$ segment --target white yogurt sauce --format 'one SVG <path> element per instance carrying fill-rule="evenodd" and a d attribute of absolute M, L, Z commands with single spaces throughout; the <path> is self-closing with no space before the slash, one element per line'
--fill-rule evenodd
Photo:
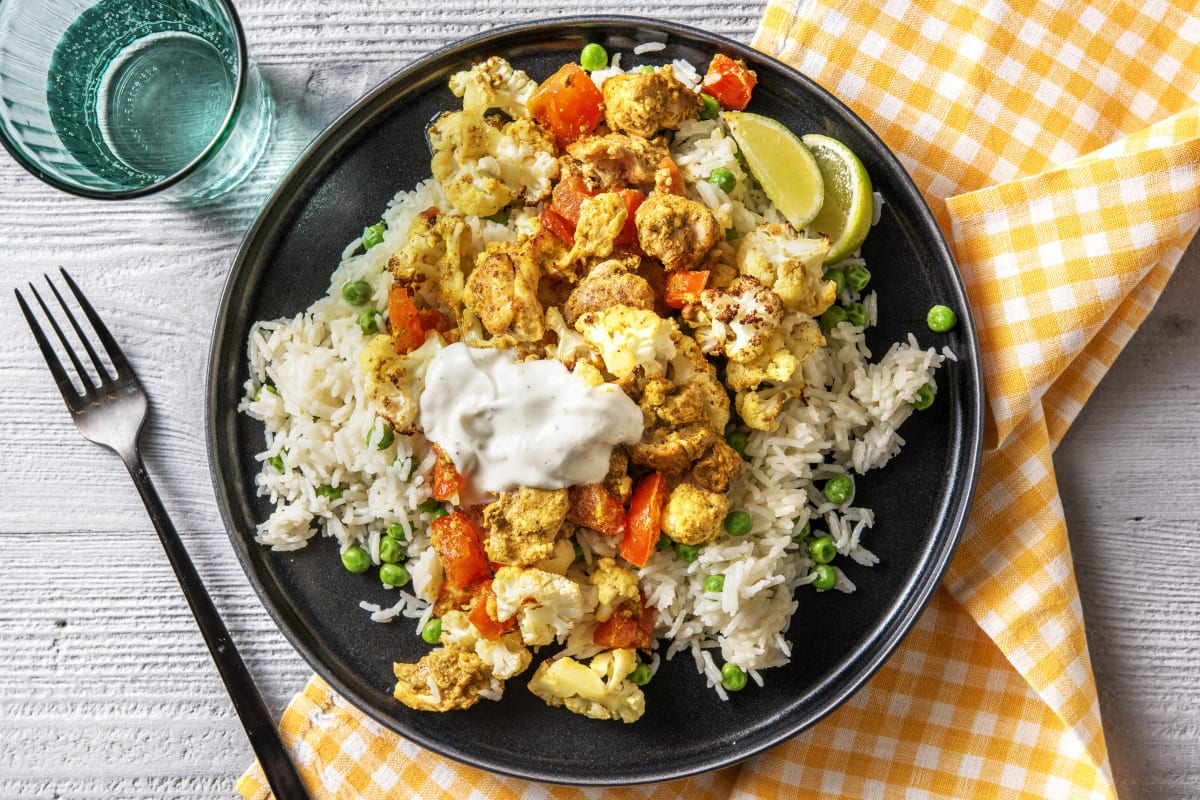
<path fill-rule="evenodd" d="M 442 349 L 429 364 L 419 402 L 421 423 L 427 438 L 446 450 L 473 490 L 500 493 L 522 487 L 553 489 L 602 481 L 608 471 L 613 446 L 638 442 L 643 432 L 643 418 L 640 409 L 618 386 L 607 384 L 591 388 L 556 360 L 516 361 L 511 349 L 475 348 L 457 342 Z"/>

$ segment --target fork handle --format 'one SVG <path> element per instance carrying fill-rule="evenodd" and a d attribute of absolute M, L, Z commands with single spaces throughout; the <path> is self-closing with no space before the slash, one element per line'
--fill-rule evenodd
<path fill-rule="evenodd" d="M 275 798 L 279 800 L 301 800 L 311 797 L 290 757 L 268 710 L 230 635 L 191 560 L 150 479 L 139 452 L 121 455 L 140 494 L 183 592 Z"/>

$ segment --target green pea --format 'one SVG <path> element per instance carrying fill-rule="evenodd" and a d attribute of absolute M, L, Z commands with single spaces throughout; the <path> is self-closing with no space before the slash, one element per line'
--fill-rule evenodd
<path fill-rule="evenodd" d="M 680 560 L 690 563 L 697 561 L 700 551 L 700 546 L 680 543 L 676 542 L 674 546 L 677 555 Z"/>
<path fill-rule="evenodd" d="M 737 239 L 739 234 L 735 227 L 732 227 L 725 229 L 725 237 L 726 241 L 733 241 Z"/>
<path fill-rule="evenodd" d="M 643 686 L 649 683 L 653 676 L 650 666 L 646 664 L 638 664 L 627 676 L 628 680 L 637 686 Z"/>
<path fill-rule="evenodd" d="M 403 560 L 405 553 L 405 547 L 395 538 L 385 536 L 380 539 L 379 546 L 379 555 L 380 561 L 386 564 L 396 564 Z"/>
<path fill-rule="evenodd" d="M 729 663 L 725 663 L 721 668 L 722 686 L 729 691 L 739 691 L 745 688 L 748 678 L 747 673 L 735 664 Z"/>
<path fill-rule="evenodd" d="M 275 468 L 278 472 L 282 473 L 285 471 L 285 467 L 282 452 L 271 457 L 267 460 L 270 465 Z"/>
<path fill-rule="evenodd" d="M 835 305 L 830 307 L 820 316 L 819 320 L 820 326 L 823 332 L 828 333 L 835 329 L 841 322 L 845 321 L 847 314 L 845 308 Z"/>
<path fill-rule="evenodd" d="M 862 265 L 857 264 L 847 267 L 844 273 L 847 286 L 852 290 L 861 292 L 868 284 L 871 278 L 871 274 L 868 268 Z"/>
<path fill-rule="evenodd" d="M 719 593 L 723 591 L 725 578 L 721 573 L 707 576 L 702 587 L 704 592 Z"/>
<path fill-rule="evenodd" d="M 828 564 L 836 557 L 837 553 L 836 545 L 832 537 L 828 535 L 824 535 L 809 542 L 808 547 L 808 552 L 811 559 L 818 564 Z"/>
<path fill-rule="evenodd" d="M 373 308 L 366 308 L 359 313 L 356 318 L 356 323 L 364 335 L 370 335 L 380 330 L 379 322 L 382 316 L 379 311 Z"/>
<path fill-rule="evenodd" d="M 800 530 L 793 534 L 792 540 L 798 544 L 803 543 L 811 534 L 812 530 L 811 521 L 806 521 L 804 525 Z"/>
<path fill-rule="evenodd" d="M 406 584 L 410 581 L 410 576 L 407 570 L 401 565 L 394 563 L 385 563 L 380 566 L 379 574 L 381 582 L 386 585 L 396 587 L 402 586 Z"/>
<path fill-rule="evenodd" d="M 749 435 L 748 431 L 741 429 L 736 429 L 727 435 L 726 440 L 730 447 L 736 451 L 740 455 L 744 457 Z"/>
<path fill-rule="evenodd" d="M 736 186 L 736 177 L 727 169 L 723 167 L 718 167 L 709 174 L 707 181 L 715 185 L 727 194 L 733 191 Z"/>
<path fill-rule="evenodd" d="M 834 568 L 826 564 L 820 564 L 814 568 L 813 573 L 816 577 L 812 582 L 813 587 L 819 591 L 825 591 L 833 588 L 837 585 L 838 577 Z"/>
<path fill-rule="evenodd" d="M 441 502 L 432 497 L 423 501 L 417 506 L 418 510 L 427 513 L 431 513 L 438 509 L 443 507 Z"/>
<path fill-rule="evenodd" d="M 850 502 L 854 498 L 855 488 L 853 478 L 847 475 L 838 475 L 829 479 L 824 486 L 824 494 L 830 502 L 840 505 Z"/>
<path fill-rule="evenodd" d="M 674 542 L 666 535 L 661 535 L 656 543 L 656 551 L 663 551 L 671 549 L 675 546 Z"/>
<path fill-rule="evenodd" d="M 398 522 L 393 522 L 388 524 L 385 530 L 386 537 L 393 539 L 401 543 L 405 542 L 407 538 L 407 532 L 404 526 Z"/>
<path fill-rule="evenodd" d="M 339 500 L 343 494 L 343 488 L 337 487 L 326 484 L 322 484 L 316 488 L 315 492 L 317 496 L 323 497 L 331 501 Z"/>
<path fill-rule="evenodd" d="M 651 74 L 655 72 L 655 67 L 651 65 L 643 65 L 638 69 L 639 73 L 644 74 Z"/>
<path fill-rule="evenodd" d="M 751 515 L 747 512 L 742 510 L 733 511 L 726 515 L 723 524 L 725 531 L 732 536 L 741 536 L 750 532 L 753 522 Z"/>
<path fill-rule="evenodd" d="M 485 217 L 487 220 L 501 224 L 506 225 L 508 221 L 508 214 L 506 209 L 502 209 L 491 215 Z"/>
<path fill-rule="evenodd" d="M 386 226 L 382 221 L 369 227 L 365 230 L 362 238 L 362 242 L 365 249 L 368 250 L 382 242 Z"/>
<path fill-rule="evenodd" d="M 443 506 L 439 506 L 430 513 L 431 521 L 438 519 L 445 516 L 448 516 L 450 512 Z"/>
<path fill-rule="evenodd" d="M 580 63 L 583 68 L 590 72 L 604 69 L 608 64 L 608 55 L 605 49 L 602 45 L 593 42 L 584 46 L 581 52 L 580 59 Z"/>
<path fill-rule="evenodd" d="M 930 330 L 940 333 L 948 332 L 956 326 L 957 322 L 957 316 L 955 312 L 947 306 L 938 304 L 931 307 L 927 314 L 927 323 Z"/>
<path fill-rule="evenodd" d="M 442 631 L 442 624 L 440 618 L 434 617 L 425 623 L 421 631 L 421 638 L 426 642 L 430 644 L 439 644 Z"/>
<path fill-rule="evenodd" d="M 739 149 L 734 152 L 735 159 L 743 172 L 749 172 L 748 163 L 742 151 Z"/>
<path fill-rule="evenodd" d="M 376 432 L 381 426 L 382 432 L 378 434 L 378 439 L 374 444 L 375 448 L 379 450 L 384 450 L 391 446 L 394 442 L 395 437 L 393 429 L 389 424 L 376 422 L 368 431 L 366 438 L 366 443 L 368 447 L 372 446 L 372 441 L 375 436 Z"/>
<path fill-rule="evenodd" d="M 720 104 L 715 98 L 706 93 L 701 93 L 702 106 L 699 115 L 701 119 L 709 120 L 714 119 L 719 115 L 720 109 Z"/>
<path fill-rule="evenodd" d="M 867 313 L 864 305 L 860 302 L 852 302 L 845 307 L 846 311 L 846 320 L 852 325 L 860 328 L 865 326 L 867 321 Z"/>
<path fill-rule="evenodd" d="M 839 298 L 845 292 L 847 284 L 845 273 L 839 269 L 828 269 L 823 276 L 823 280 L 834 282 L 836 289 L 836 294 Z"/>
<path fill-rule="evenodd" d="M 574 553 L 574 557 L 572 563 L 579 563 L 585 561 L 584 552 L 578 541 L 572 541 L 572 545 Z"/>
<path fill-rule="evenodd" d="M 360 306 L 366 303 L 370 299 L 372 292 L 370 285 L 365 280 L 357 280 L 348 282 L 341 287 L 341 296 L 345 301 L 354 306 Z"/>
<path fill-rule="evenodd" d="M 345 568 L 352 573 L 362 573 L 371 567 L 371 558 L 368 552 L 361 546 L 354 545 L 347 548 L 341 553 L 341 560 Z"/>
<path fill-rule="evenodd" d="M 915 410 L 923 410 L 927 409 L 933 404 L 936 394 L 936 390 L 933 384 L 924 384 L 917 392 L 916 397 L 911 404 Z"/>

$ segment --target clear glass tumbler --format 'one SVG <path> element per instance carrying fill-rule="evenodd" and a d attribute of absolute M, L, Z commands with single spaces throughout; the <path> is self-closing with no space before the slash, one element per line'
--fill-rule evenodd
<path fill-rule="evenodd" d="M 0 0 L 0 142 L 22 166 L 54 187 L 88 197 L 118 199 L 158 192 L 185 200 L 209 200 L 234 187 L 252 168 L 264 149 L 272 125 L 272 102 L 261 75 L 248 57 L 241 24 L 233 7 L 223 0 Z"/>

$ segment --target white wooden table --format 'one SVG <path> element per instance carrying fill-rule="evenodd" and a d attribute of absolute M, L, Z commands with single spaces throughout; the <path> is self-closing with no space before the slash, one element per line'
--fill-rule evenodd
<path fill-rule="evenodd" d="M 103 800 L 143 798 L 233 798 L 233 782 L 251 758 L 248 745 L 128 477 L 114 456 L 82 439 L 73 428 L 12 298 L 0 300 L 0 601 L 0 798 Z M 547 17 L 538 3 L 346 0 L 240 0 L 252 53 L 272 84 L 281 119 L 272 145 L 253 178 L 216 207 L 197 211 L 150 199 L 109 204 L 52 192 L 5 157 L 0 159 L 0 269 L 7 289 L 64 266 L 72 272 L 117 334 L 152 396 L 153 411 L 144 439 L 149 470 L 231 630 L 276 714 L 309 677 L 309 669 L 274 627 L 244 577 L 220 521 L 210 483 L 203 430 L 203 382 L 212 322 L 223 283 L 241 237 L 270 188 L 311 137 L 362 93 L 402 66 L 444 44 L 495 25 Z M 1124 796 L 1197 797 L 1200 782 L 1200 483 L 1200 246 L 1193 246 L 1162 301 L 1085 410 L 1056 456 L 1114 770 Z M 762 3 L 628 1 L 593 3 L 587 11 L 663 17 L 750 41 Z"/>

